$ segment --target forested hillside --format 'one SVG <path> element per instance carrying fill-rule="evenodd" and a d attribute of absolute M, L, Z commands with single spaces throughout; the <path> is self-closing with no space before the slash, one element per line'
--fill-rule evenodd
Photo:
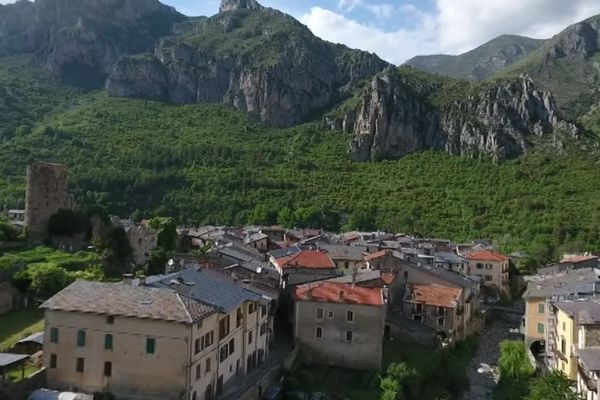
<path fill-rule="evenodd" d="M 79 205 L 84 208 L 98 203 L 107 206 L 111 212 L 122 216 L 163 215 L 175 216 L 182 224 L 206 224 L 282 223 L 288 226 L 321 226 L 334 231 L 342 227 L 399 231 L 463 239 L 491 236 L 510 249 L 522 248 L 545 257 L 562 246 L 600 250 L 599 226 L 600 206 L 599 169 L 595 152 L 565 149 L 564 154 L 538 152 L 512 161 L 495 163 L 490 160 L 450 156 L 440 152 L 421 152 L 398 160 L 375 163 L 356 163 L 349 160 L 346 151 L 350 136 L 324 129 L 320 121 L 285 129 L 274 129 L 248 122 L 244 115 L 216 105 L 174 106 L 156 102 L 110 98 L 103 91 L 84 94 L 70 91 L 12 59 L 13 68 L 0 68 L 2 81 L 11 85 L 28 76 L 26 86 L 33 88 L 24 92 L 18 109 L 13 110 L 15 129 L 3 132 L 0 147 L 0 204 L 22 207 L 24 198 L 24 174 L 26 165 L 35 160 L 51 160 L 66 163 L 71 169 L 71 185 Z M 19 109 L 31 109 L 40 102 L 48 104 L 49 110 L 36 114 L 39 124 L 27 112 L 19 113 Z"/>

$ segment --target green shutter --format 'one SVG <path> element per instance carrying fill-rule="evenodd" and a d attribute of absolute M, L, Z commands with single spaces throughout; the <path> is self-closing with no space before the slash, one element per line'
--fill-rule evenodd
<path fill-rule="evenodd" d="M 113 338 L 112 334 L 106 334 L 105 337 L 105 349 L 110 350 L 114 349 L 113 348 Z"/>
<path fill-rule="evenodd" d="M 59 342 L 58 341 L 58 329 L 53 327 L 53 328 L 50 329 L 50 342 L 55 343 Z"/>
<path fill-rule="evenodd" d="M 155 339 L 151 338 L 148 338 L 146 341 L 146 353 L 149 354 L 154 354 L 155 352 Z"/>
<path fill-rule="evenodd" d="M 80 348 L 81 347 L 85 346 L 86 336 L 86 332 L 82 330 L 79 330 L 77 336 L 77 344 Z"/>

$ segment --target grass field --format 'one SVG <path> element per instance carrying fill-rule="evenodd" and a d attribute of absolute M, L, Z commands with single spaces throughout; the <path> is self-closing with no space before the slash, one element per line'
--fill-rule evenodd
<path fill-rule="evenodd" d="M 11 312 L 0 316 L 0 351 L 6 350 L 14 345 L 19 340 L 33 333 L 41 331 L 44 329 L 43 311 L 36 309 L 24 309 Z"/>
<path fill-rule="evenodd" d="M 21 380 L 23 378 L 25 378 L 37 371 L 39 368 L 29 363 L 25 365 L 24 374 L 22 369 L 20 366 L 8 371 L 8 379 L 12 382 L 17 382 Z"/>

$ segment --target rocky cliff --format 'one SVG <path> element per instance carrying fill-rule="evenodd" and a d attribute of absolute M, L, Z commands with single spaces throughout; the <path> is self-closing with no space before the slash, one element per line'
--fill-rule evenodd
<path fill-rule="evenodd" d="M 224 0 L 221 6 L 223 12 L 213 17 L 186 24 L 186 28 L 178 35 L 163 39 L 156 46 L 152 54 L 122 58 L 113 69 L 107 84 L 108 93 L 115 96 L 136 97 L 163 100 L 175 103 L 220 102 L 248 113 L 264 123 L 276 126 L 289 126 L 297 123 L 312 113 L 330 105 L 338 98 L 340 91 L 347 90 L 361 78 L 372 76 L 389 65 L 374 55 L 326 42 L 316 37 L 303 25 L 289 16 L 275 10 L 262 7 L 252 0 Z"/>
<path fill-rule="evenodd" d="M 0 10 L 0 57 L 22 53 L 35 53 L 37 63 L 49 71 L 76 85 L 86 87 L 101 87 L 117 59 L 124 55 L 150 51 L 158 39 L 169 33 L 172 24 L 187 19 L 172 8 L 163 5 L 157 0 L 38 0 L 34 2 L 23 0 L 16 3 L 3 6 Z"/>
<path fill-rule="evenodd" d="M 440 149 L 456 155 L 477 155 L 484 154 L 499 159 L 515 157 L 527 151 L 533 139 L 555 134 L 560 131 L 570 135 L 576 135 L 578 129 L 560 119 L 551 93 L 537 90 L 531 79 L 524 75 L 518 79 L 477 85 L 472 85 L 465 82 L 446 80 L 427 74 L 418 72 L 410 67 L 404 67 L 397 69 L 388 69 L 374 78 L 370 86 L 364 89 L 356 106 L 348 108 L 334 120 L 329 121 L 332 127 L 345 129 L 355 135 L 349 147 L 350 156 L 357 161 L 377 160 L 387 158 L 398 158 L 413 152 L 429 149 Z"/>

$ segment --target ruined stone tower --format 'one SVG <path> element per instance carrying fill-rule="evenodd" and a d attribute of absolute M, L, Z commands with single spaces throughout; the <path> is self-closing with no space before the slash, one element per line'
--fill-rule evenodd
<path fill-rule="evenodd" d="M 26 209 L 25 212 L 25 228 L 30 242 L 41 242 L 48 235 L 48 224 L 51 216 L 61 209 L 71 209 L 71 202 L 68 190 L 68 171 L 66 166 L 60 164 L 46 163 L 35 163 L 27 167 Z"/>

